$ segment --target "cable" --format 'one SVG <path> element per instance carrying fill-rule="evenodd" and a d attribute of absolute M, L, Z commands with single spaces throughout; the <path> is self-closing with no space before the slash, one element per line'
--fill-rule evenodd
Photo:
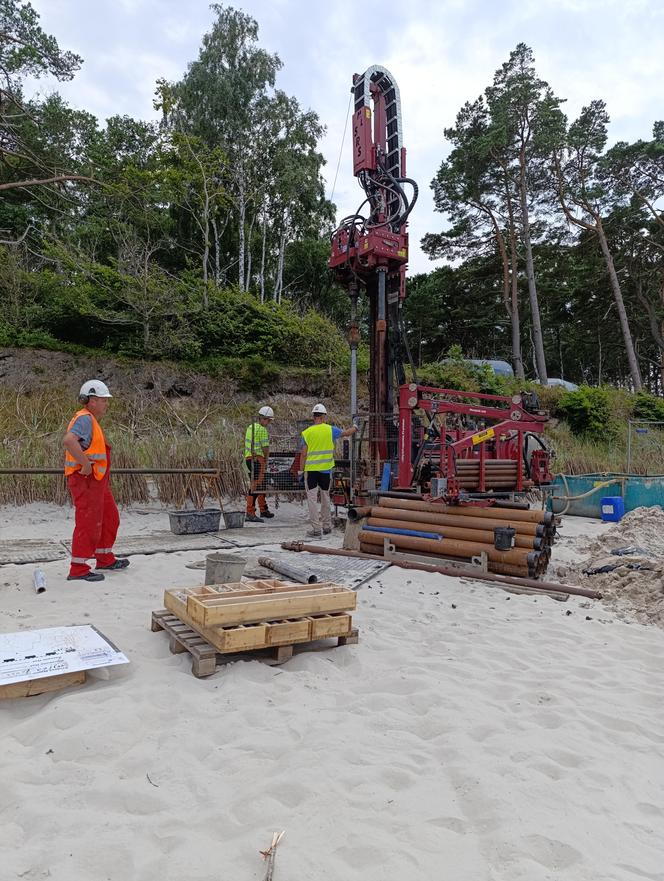
<path fill-rule="evenodd" d="M 351 90 L 349 98 L 342 140 L 333 184 L 331 196 L 329 201 L 333 202 L 340 165 L 346 134 L 351 103 L 353 95 L 353 91 Z"/>

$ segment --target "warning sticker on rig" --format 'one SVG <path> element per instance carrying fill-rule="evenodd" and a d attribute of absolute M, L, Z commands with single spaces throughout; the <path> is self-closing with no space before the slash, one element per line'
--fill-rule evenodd
<path fill-rule="evenodd" d="M 473 445 L 479 444 L 486 440 L 493 438 L 495 436 L 495 432 L 493 428 L 490 428 L 483 431 L 477 433 L 471 436 L 471 440 Z"/>

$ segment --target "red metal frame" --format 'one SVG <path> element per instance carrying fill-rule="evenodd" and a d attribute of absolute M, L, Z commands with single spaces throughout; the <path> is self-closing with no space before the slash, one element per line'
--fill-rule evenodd
<path fill-rule="evenodd" d="M 440 471 L 448 480 L 448 495 L 458 495 L 456 458 L 479 460 L 479 492 L 485 492 L 485 463 L 491 459 L 513 459 L 517 464 L 516 492 L 524 490 L 524 480 L 522 451 L 525 433 L 540 434 L 549 417 L 543 412 L 529 413 L 519 395 L 512 397 L 475 393 L 410 384 L 400 386 L 399 415 L 399 464 L 396 488 L 407 488 L 411 486 L 414 474 L 412 454 L 413 430 L 413 414 L 418 410 L 433 414 L 454 414 L 478 418 L 485 423 L 485 428 L 473 431 L 444 426 L 441 438 L 438 442 Z M 550 482 L 552 477 L 549 471 L 549 454 L 544 450 L 534 451 L 531 461 L 536 463 L 530 478 L 537 484 Z M 447 443 L 445 438 L 450 435 L 456 438 L 452 443 Z M 485 400 L 494 406 L 484 406 Z M 493 446 L 488 450 L 488 442 Z"/>

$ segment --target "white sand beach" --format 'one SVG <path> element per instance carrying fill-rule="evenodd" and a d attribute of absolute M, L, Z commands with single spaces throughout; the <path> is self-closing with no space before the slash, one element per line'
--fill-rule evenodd
<path fill-rule="evenodd" d="M 161 607 L 164 587 L 202 584 L 203 573 L 185 566 L 203 558 L 203 551 L 132 557 L 129 571 L 109 574 L 102 584 L 66 582 L 67 560 L 42 564 L 48 591 L 38 596 L 32 586 L 33 565 L 0 566 L 1 631 L 93 622 L 132 662 L 66 691 L 1 702 L 0 881 L 252 881 L 266 874 L 261 855 L 275 831 L 286 830 L 276 858 L 275 881 L 657 881 L 664 881 L 664 825 L 663 630 L 618 618 L 601 602 L 572 598 L 567 602 L 509 593 L 474 582 L 392 568 L 358 589 L 359 644 L 298 654 L 282 667 L 247 660 L 225 666 L 207 680 L 193 678 L 187 654 L 171 655 L 165 634 L 150 631 L 150 612 Z M 73 511 L 44 505 L 0 509 L 0 538 L 69 538 Z M 579 546 L 608 528 L 596 522 L 567 518 L 552 561 L 573 563 Z M 124 512 L 121 531 L 130 536 L 169 528 L 165 513 Z"/>

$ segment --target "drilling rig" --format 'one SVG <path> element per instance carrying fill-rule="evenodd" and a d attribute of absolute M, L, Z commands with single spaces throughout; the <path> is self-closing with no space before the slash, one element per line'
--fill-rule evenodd
<path fill-rule="evenodd" d="M 363 504 L 377 489 L 426 494 L 456 504 L 488 505 L 500 497 L 517 494 L 550 482 L 550 453 L 540 435 L 548 419 L 532 391 L 510 396 L 484 395 L 420 385 L 408 349 L 403 316 L 408 255 L 408 218 L 417 202 L 418 186 L 407 174 L 399 88 L 393 76 L 384 66 L 372 65 L 362 74 L 354 74 L 351 91 L 354 104 L 352 123 L 353 172 L 365 196 L 356 212 L 344 218 L 332 235 L 329 266 L 350 297 L 351 413 L 362 421 L 362 432 L 351 448 L 349 476 L 335 480 L 336 500 Z M 359 298 L 368 300 L 369 414 L 358 414 L 357 351 L 360 339 Z M 407 382 L 405 359 L 412 375 Z"/>

